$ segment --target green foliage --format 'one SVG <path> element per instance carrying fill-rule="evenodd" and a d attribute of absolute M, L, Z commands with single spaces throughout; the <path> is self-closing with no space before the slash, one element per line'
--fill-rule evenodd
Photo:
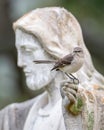
<path fill-rule="evenodd" d="M 104 17 L 103 11 L 104 13 L 104 1 L 102 0 L 98 1 L 100 0 L 77 0 L 79 1 L 73 0 L 64 0 L 63 2 L 63 6 L 68 9 L 72 12 L 74 12 L 76 16 L 81 17 L 81 16 L 84 17 L 88 15 L 88 16 L 92 16 L 96 18 L 100 17 L 101 19 L 103 15 Z"/>

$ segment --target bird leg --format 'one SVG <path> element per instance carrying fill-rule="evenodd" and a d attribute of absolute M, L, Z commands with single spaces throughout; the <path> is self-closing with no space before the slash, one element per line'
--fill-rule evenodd
<path fill-rule="evenodd" d="M 74 85 L 75 84 L 79 84 L 79 80 L 74 76 L 71 74 L 69 74 L 65 72 L 66 75 L 72 80 L 73 80 Z M 76 81 L 77 81 L 77 82 L 76 83 Z"/>

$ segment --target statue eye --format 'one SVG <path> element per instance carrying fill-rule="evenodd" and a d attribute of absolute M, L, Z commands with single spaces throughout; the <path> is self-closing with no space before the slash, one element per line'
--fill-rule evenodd
<path fill-rule="evenodd" d="M 25 57 L 26 56 L 32 55 L 32 50 L 28 48 L 24 47 L 21 47 L 21 51 L 24 55 L 25 53 Z"/>
<path fill-rule="evenodd" d="M 26 48 L 25 51 L 27 52 L 31 52 L 33 50 Z"/>
<path fill-rule="evenodd" d="M 75 53 L 82 52 L 80 50 L 78 51 L 74 51 Z"/>

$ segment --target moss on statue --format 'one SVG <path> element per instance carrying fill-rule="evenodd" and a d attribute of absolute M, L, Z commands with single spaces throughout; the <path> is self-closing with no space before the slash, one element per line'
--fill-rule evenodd
<path fill-rule="evenodd" d="M 77 102 L 76 103 L 72 103 L 69 105 L 68 105 L 67 109 L 68 107 L 68 111 L 70 111 L 73 115 L 77 115 L 81 112 L 83 108 L 83 103 L 84 105 L 82 98 L 77 98 Z"/>
<path fill-rule="evenodd" d="M 92 112 L 91 111 L 88 115 L 88 130 L 93 130 L 94 120 L 94 113 Z"/>

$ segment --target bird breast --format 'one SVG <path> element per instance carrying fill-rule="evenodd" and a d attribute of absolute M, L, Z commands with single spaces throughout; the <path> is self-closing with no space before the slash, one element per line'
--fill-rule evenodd
<path fill-rule="evenodd" d="M 76 56 L 70 65 L 67 65 L 62 68 L 59 68 L 64 72 L 71 73 L 75 73 L 76 72 L 82 67 L 83 63 L 83 58 L 78 59 Z"/>

